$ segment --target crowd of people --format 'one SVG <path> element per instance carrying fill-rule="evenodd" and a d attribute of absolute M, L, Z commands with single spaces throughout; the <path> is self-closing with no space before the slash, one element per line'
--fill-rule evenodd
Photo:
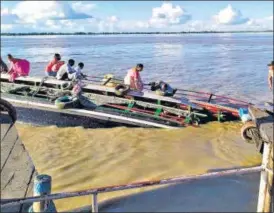
<path fill-rule="evenodd" d="M 84 76 L 83 75 L 82 71 L 84 67 L 84 63 L 82 62 L 80 62 L 76 68 L 74 68 L 75 62 L 73 59 L 69 59 L 67 63 L 61 60 L 61 58 L 60 54 L 56 53 L 53 58 L 52 61 L 50 61 L 46 67 L 45 72 L 46 76 L 49 76 L 56 77 L 56 79 L 61 80 L 70 80 L 79 79 Z"/>
<path fill-rule="evenodd" d="M 70 59 L 66 62 L 62 61 L 59 53 L 55 53 L 53 58 L 48 64 L 45 69 L 46 76 L 50 76 L 54 77 L 59 80 L 65 80 L 82 79 L 86 76 L 83 73 L 84 63 L 80 62 L 76 68 L 74 67 L 75 63 L 74 59 Z M 30 72 L 30 62 L 25 59 L 14 58 L 11 54 L 8 54 L 8 61 L 10 65 L 9 69 L 0 56 L 0 73 L 6 73 L 10 75 L 10 81 L 14 81 L 17 77 L 24 76 L 28 76 Z M 144 83 L 142 81 L 140 73 L 144 68 L 143 64 L 137 64 L 136 66 L 130 69 L 124 79 L 124 84 L 129 85 L 132 90 L 142 91 L 144 87 Z M 274 65 L 274 61 L 267 65 L 269 69 L 268 80 L 269 88 L 273 91 L 273 79 Z"/>
<path fill-rule="evenodd" d="M 66 62 L 61 60 L 61 56 L 59 53 L 55 53 L 52 60 L 48 63 L 45 69 L 45 75 L 48 76 L 53 77 L 59 80 L 67 80 L 82 79 L 86 76 L 83 73 L 84 63 L 80 62 L 77 67 L 74 67 L 75 63 L 74 59 L 70 59 Z M 5 64 L 1 57 L 0 69 L 1 73 L 6 73 L 10 75 L 10 81 L 14 81 L 17 77 L 24 76 L 28 76 L 30 72 L 30 62 L 24 59 L 14 58 L 12 55 L 8 54 L 8 60 L 10 64 L 10 68 Z M 125 84 L 130 86 L 130 88 L 135 90 L 142 91 L 144 86 L 140 74 L 144 67 L 143 64 L 138 64 L 128 71 L 124 79 Z"/>

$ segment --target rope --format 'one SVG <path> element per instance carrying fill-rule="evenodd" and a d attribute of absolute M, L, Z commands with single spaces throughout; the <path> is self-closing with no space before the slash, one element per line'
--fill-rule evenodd
<path fill-rule="evenodd" d="M 42 78 L 38 88 L 37 88 L 35 92 L 33 92 L 32 97 L 34 97 L 40 90 L 40 89 L 45 81 L 48 79 L 48 76 Z M 35 85 L 36 87 L 36 83 L 35 81 Z"/>

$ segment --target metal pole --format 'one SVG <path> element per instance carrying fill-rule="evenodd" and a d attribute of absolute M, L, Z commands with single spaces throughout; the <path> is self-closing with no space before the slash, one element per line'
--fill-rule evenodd
<path fill-rule="evenodd" d="M 264 205 L 266 196 L 267 182 L 267 172 L 266 170 L 270 155 L 271 150 L 270 145 L 270 143 L 264 143 L 264 148 L 262 162 L 262 168 L 260 180 L 259 192 L 257 208 L 257 212 L 264 212 Z"/>
<path fill-rule="evenodd" d="M 268 212 L 273 212 L 273 158 L 273 143 L 269 143 L 270 154 L 269 154 L 268 158 L 268 162 L 266 166 L 267 180 L 267 185 L 265 197 L 264 206 L 264 212 Z M 271 211 L 271 207 L 272 207 L 272 211 Z"/>
<path fill-rule="evenodd" d="M 94 213 L 98 213 L 98 206 L 97 197 L 97 193 L 94 193 L 92 197 L 93 199 L 92 212 Z"/>
<path fill-rule="evenodd" d="M 51 192 L 51 183 L 52 179 L 51 176 L 47 175 L 39 175 L 35 177 L 34 184 L 34 196 L 42 196 L 49 195 Z M 29 212 L 57 212 L 54 204 L 52 200 L 40 200 L 42 201 L 34 202 L 32 206 L 30 207 Z"/>
<path fill-rule="evenodd" d="M 155 180 L 140 182 L 121 185 L 110 186 L 92 189 L 88 189 L 80 191 L 72 192 L 66 192 L 53 194 L 42 196 L 24 198 L 20 198 L 12 199 L 12 202 L 6 203 L 1 205 L 1 208 L 8 207 L 15 205 L 18 205 L 26 203 L 36 202 L 44 200 L 53 200 L 73 197 L 84 196 L 97 193 L 96 194 L 109 192 L 120 191 L 130 189 L 145 187 L 159 185 L 173 184 L 177 183 L 181 183 L 189 181 L 193 181 L 203 179 L 220 177 L 232 175 L 243 174 L 249 174 L 262 171 L 262 166 L 257 166 L 255 167 L 249 168 L 235 169 L 209 173 L 198 175 L 184 176 L 172 178 L 163 179 L 159 180 Z"/>

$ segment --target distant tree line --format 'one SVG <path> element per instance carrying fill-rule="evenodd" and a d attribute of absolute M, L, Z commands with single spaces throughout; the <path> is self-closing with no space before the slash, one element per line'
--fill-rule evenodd
<path fill-rule="evenodd" d="M 273 32 L 273 30 L 265 30 L 263 31 L 194 31 L 174 32 L 81 32 L 67 33 L 63 33 L 55 32 L 57 33 L 51 32 L 40 32 L 20 33 L 1 33 L 1 36 L 22 36 L 41 35 L 148 35 L 163 34 L 161 35 L 168 34 L 203 34 L 222 33 L 256 33 L 269 32 Z"/>

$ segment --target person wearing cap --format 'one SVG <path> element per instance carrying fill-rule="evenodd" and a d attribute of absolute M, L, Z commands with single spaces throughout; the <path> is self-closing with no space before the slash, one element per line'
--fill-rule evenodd
<path fill-rule="evenodd" d="M 129 70 L 125 78 L 124 79 L 124 84 L 129 85 L 130 87 L 130 89 L 136 90 L 141 92 L 142 91 L 144 86 L 141 78 L 140 73 L 143 69 L 143 64 L 137 64 L 136 66 Z"/>
<path fill-rule="evenodd" d="M 268 65 L 269 72 L 268 75 L 268 82 L 270 90 L 274 91 L 273 90 L 273 82 L 274 78 L 273 80 L 274 65 L 274 61 L 273 61 L 269 64 Z"/>

